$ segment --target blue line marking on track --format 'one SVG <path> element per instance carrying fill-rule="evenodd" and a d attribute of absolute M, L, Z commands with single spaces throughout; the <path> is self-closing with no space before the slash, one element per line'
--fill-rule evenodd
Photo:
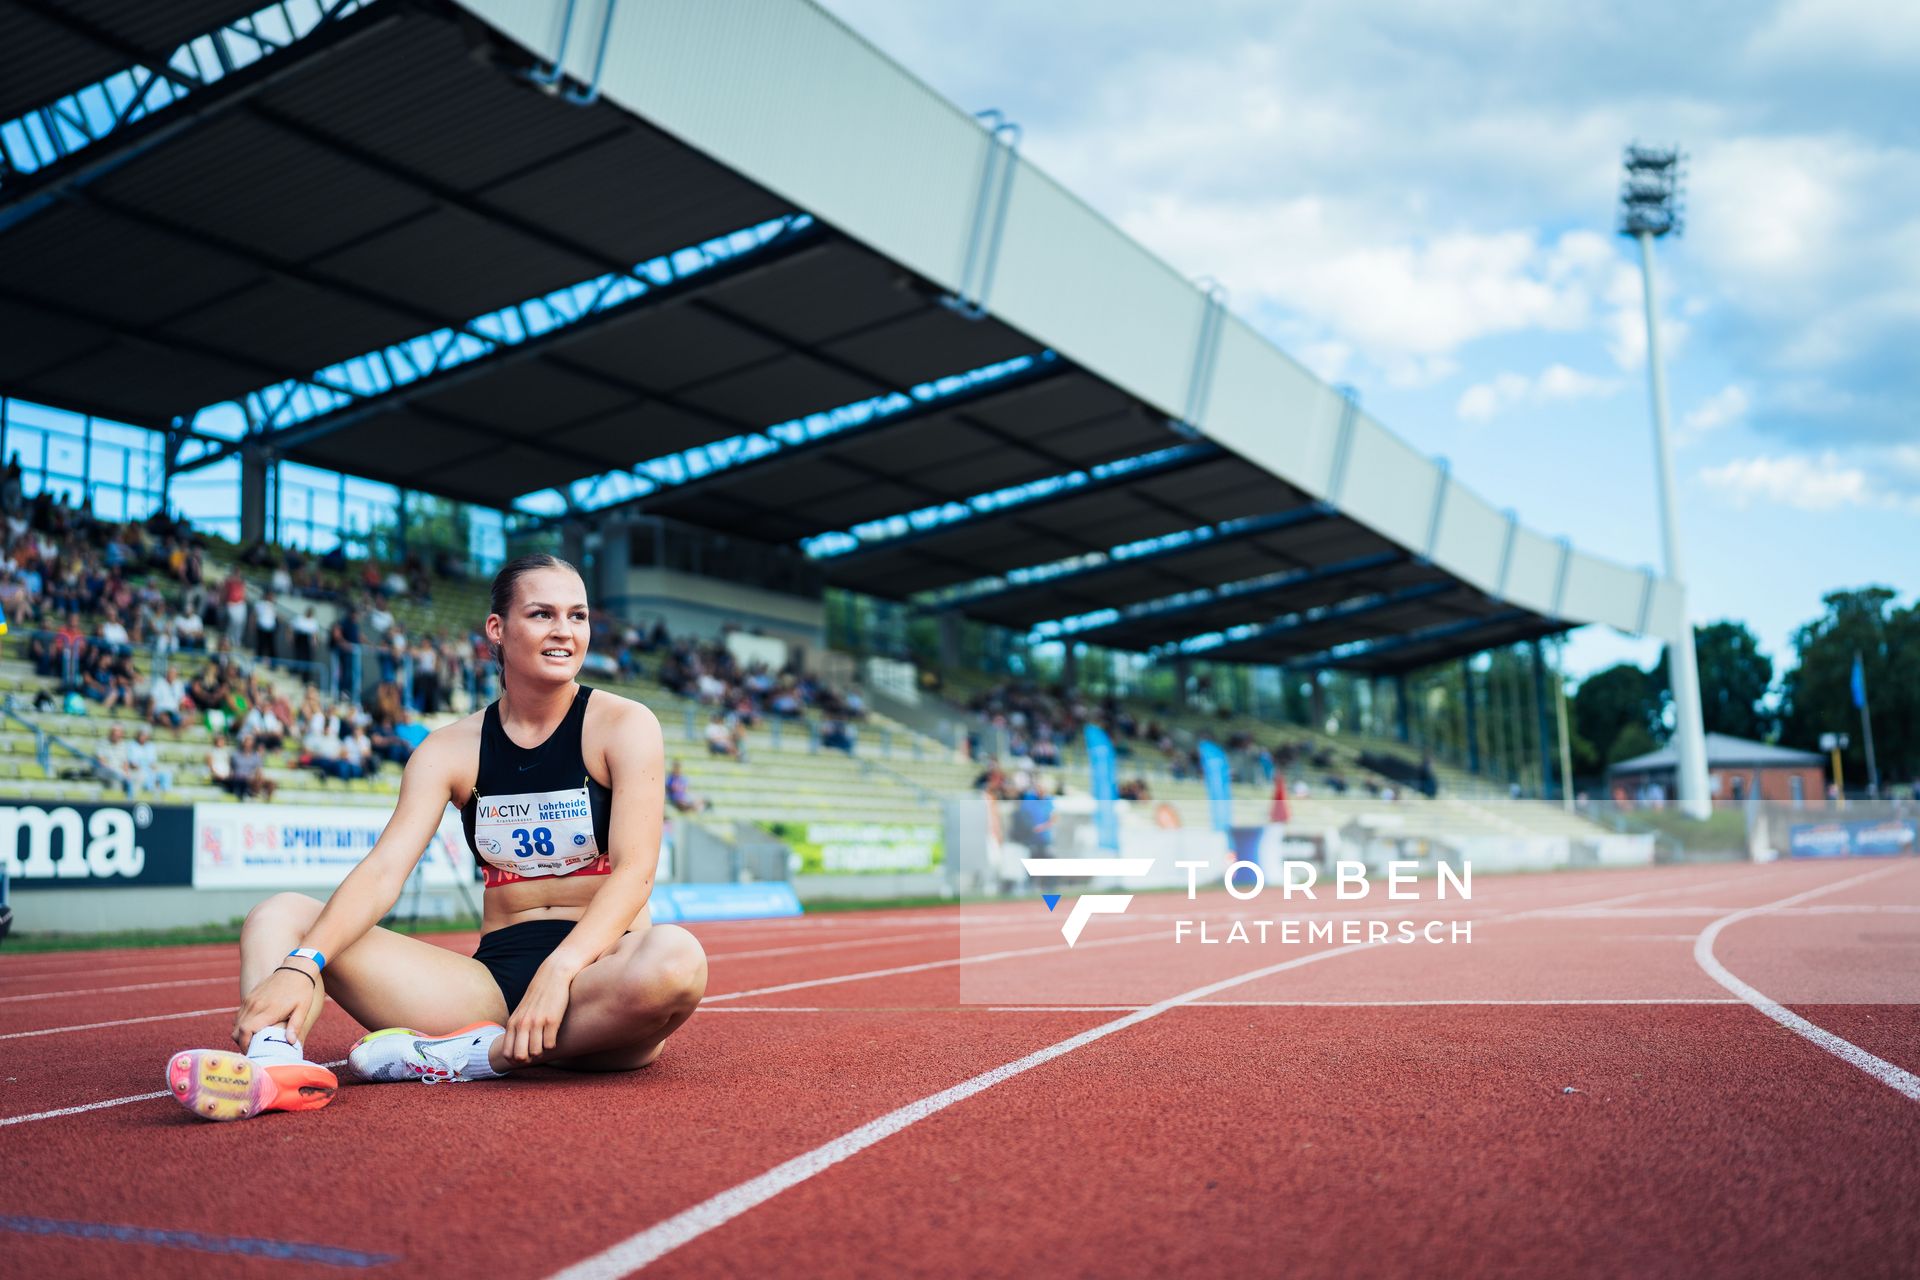
<path fill-rule="evenodd" d="M 0 1215 L 0 1230 L 35 1235 L 107 1240 L 120 1243 L 155 1245 L 215 1254 L 251 1256 L 360 1268 L 380 1266 L 399 1260 L 397 1255 L 371 1254 L 330 1246 L 256 1238 L 208 1235 L 189 1231 L 155 1229 L 127 1225 L 51 1219 L 13 1215 Z"/>

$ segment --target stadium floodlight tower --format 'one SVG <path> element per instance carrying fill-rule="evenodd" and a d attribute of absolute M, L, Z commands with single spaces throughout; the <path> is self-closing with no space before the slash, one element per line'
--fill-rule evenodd
<path fill-rule="evenodd" d="M 1674 491 L 1665 384 L 1657 324 L 1658 311 L 1652 249 L 1654 238 L 1678 233 L 1683 225 L 1680 189 L 1683 157 L 1678 148 L 1663 150 L 1635 145 L 1625 149 L 1620 232 L 1637 239 L 1643 273 L 1650 393 L 1654 431 L 1658 499 L 1666 574 L 1682 591 L 1682 607 L 1678 633 L 1668 645 L 1668 666 L 1675 711 L 1676 787 L 1679 807 L 1690 816 L 1703 819 L 1712 812 L 1706 765 L 1702 711 L 1693 631 L 1685 601 L 1685 579 L 1674 512 Z"/>

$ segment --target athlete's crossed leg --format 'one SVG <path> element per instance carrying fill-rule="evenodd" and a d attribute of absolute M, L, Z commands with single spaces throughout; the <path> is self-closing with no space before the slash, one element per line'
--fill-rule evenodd
<path fill-rule="evenodd" d="M 183 1105 L 208 1118 L 233 1119 L 270 1109 L 308 1109 L 323 1105 L 333 1096 L 333 1077 L 304 1056 L 305 1039 L 329 994 L 362 1026 L 382 1029 L 356 1043 L 351 1061 L 357 1073 L 369 1080 L 461 1080 L 489 1078 L 534 1063 L 578 1070 L 629 1070 L 656 1061 L 667 1038 L 690 1017 L 705 992 L 706 960 L 697 940 L 682 927 L 642 923 L 574 977 L 554 1047 L 513 1061 L 501 1028 L 509 1016 L 505 998 L 488 968 L 471 957 L 376 926 L 328 963 L 305 1013 L 280 1041 L 269 1029 L 247 1037 L 240 1053 L 205 1050 L 176 1055 L 169 1067 L 169 1084 Z M 304 895 L 282 892 L 250 911 L 242 936 L 242 999 L 274 971 L 312 926 L 324 904 Z"/>

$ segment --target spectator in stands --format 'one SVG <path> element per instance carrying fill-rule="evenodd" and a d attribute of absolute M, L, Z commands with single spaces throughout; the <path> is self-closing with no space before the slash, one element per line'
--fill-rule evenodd
<path fill-rule="evenodd" d="M 331 630 L 330 642 L 335 668 L 336 685 L 350 696 L 356 696 L 360 685 L 361 657 L 361 632 L 358 610 L 349 606 L 335 621 Z"/>
<path fill-rule="evenodd" d="M 324 712 L 318 719 L 318 725 L 310 725 L 303 742 L 304 763 L 316 770 L 321 776 L 345 779 L 355 775 L 348 772 L 345 757 L 346 748 L 339 716 Z"/>
<path fill-rule="evenodd" d="M 437 713 L 440 695 L 439 675 L 440 671 L 440 652 L 434 641 L 424 634 L 414 644 L 411 654 L 413 677 L 413 707 L 423 714 L 430 715 Z"/>
<path fill-rule="evenodd" d="M 243 800 L 253 798 L 271 801 L 278 785 L 266 774 L 264 758 L 258 743 L 250 737 L 242 736 L 238 749 L 232 755 L 230 788 L 235 796 Z"/>
<path fill-rule="evenodd" d="M 126 788 L 131 786 L 132 765 L 122 726 L 117 723 L 110 726 L 107 739 L 97 754 L 98 769 L 101 780 L 110 787 Z"/>
<path fill-rule="evenodd" d="M 769 707 L 771 714 L 786 720 L 799 720 L 804 714 L 797 689 L 792 682 L 792 678 L 789 676 L 782 679 L 782 684 L 773 695 Z"/>
<path fill-rule="evenodd" d="M 314 662 L 319 629 L 315 608 L 308 605 L 303 615 L 294 619 L 291 624 L 293 650 L 292 655 L 294 661 L 303 665 L 302 669 L 308 679 L 315 678 L 310 669 Z"/>
<path fill-rule="evenodd" d="M 186 685 L 179 679 L 176 667 L 170 663 L 156 673 L 149 690 L 147 717 L 150 724 L 168 726 L 178 734 L 184 725 L 183 704 L 187 703 Z"/>
<path fill-rule="evenodd" d="M 172 771 L 161 768 L 157 746 L 153 743 L 151 727 L 143 725 L 137 730 L 136 741 L 126 749 L 132 785 L 136 792 L 165 792 L 172 788 Z"/>
<path fill-rule="evenodd" d="M 411 701 L 412 673 L 411 654 L 407 638 L 403 630 L 396 627 L 388 633 L 387 643 L 380 648 L 378 655 L 381 680 L 395 680 L 400 685 L 403 697 Z"/>
<path fill-rule="evenodd" d="M 843 751 L 849 755 L 853 755 L 855 743 L 854 732 L 845 721 L 837 716 L 830 716 L 823 723 L 820 734 L 820 742 L 822 747 Z"/>
<path fill-rule="evenodd" d="M 1048 727 L 1042 724 L 1030 747 L 1029 754 L 1036 765 L 1052 767 L 1059 765 L 1059 750 Z"/>
<path fill-rule="evenodd" d="M 180 609 L 173 618 L 172 627 L 177 647 L 182 651 L 201 652 L 206 647 L 204 622 L 198 611 L 194 609 L 183 599 Z"/>
<path fill-rule="evenodd" d="M 98 643 L 112 653 L 118 654 L 131 653 L 133 646 L 133 640 L 117 609 L 110 605 L 106 607 L 97 638 Z"/>
<path fill-rule="evenodd" d="M 382 597 L 376 596 L 370 599 L 365 615 L 365 637 L 368 644 L 374 646 L 385 646 L 395 625 L 395 619 Z"/>
<path fill-rule="evenodd" d="M 701 813 L 711 809 L 710 801 L 691 793 L 680 760 L 675 759 L 666 778 L 666 800 L 676 811 L 684 813 Z"/>
<path fill-rule="evenodd" d="M 376 771 L 380 761 L 391 761 L 404 767 L 413 751 L 426 736 L 426 730 L 414 720 L 411 710 L 403 708 L 395 715 L 376 713 L 369 735 L 371 753 L 370 772 Z"/>
<path fill-rule="evenodd" d="M 258 700 L 250 706 L 240 724 L 240 730 L 243 740 L 251 738 L 265 751 L 277 751 L 283 746 L 286 734 L 286 727 L 265 700 Z"/>
<path fill-rule="evenodd" d="M 398 684 L 390 680 L 385 680 L 376 685 L 371 701 L 371 713 L 377 722 L 383 719 L 392 724 L 397 724 L 405 707 L 405 701 Z"/>
<path fill-rule="evenodd" d="M 716 711 L 712 716 L 704 732 L 704 736 L 710 754 L 724 756 L 737 762 L 741 761 L 741 753 L 732 731 L 727 724 L 724 715 Z"/>
<path fill-rule="evenodd" d="M 79 689 L 81 681 L 81 664 L 87 645 L 79 614 L 68 611 L 65 622 L 52 639 L 48 669 L 40 674 L 56 676 L 60 681 L 63 690 L 71 691 Z"/>
<path fill-rule="evenodd" d="M 232 756 L 225 734 L 214 733 L 210 747 L 203 760 L 212 785 L 228 791 L 232 773 Z"/>
<path fill-rule="evenodd" d="M 367 723 L 355 724 L 343 744 L 342 760 L 346 770 L 342 777 L 349 779 L 355 779 L 368 776 L 375 764 L 372 745 Z"/>
<path fill-rule="evenodd" d="M 246 582 L 236 570 L 229 574 L 222 587 L 221 597 L 224 608 L 226 624 L 226 634 L 231 644 L 237 648 L 245 643 L 249 612 L 246 602 Z"/>
<path fill-rule="evenodd" d="M 1014 825 L 1017 841 L 1027 846 L 1037 857 L 1047 857 L 1053 845 L 1056 827 L 1051 785 L 1046 777 L 1039 777 L 1024 788 L 1019 796 Z"/>
<path fill-rule="evenodd" d="M 24 505 L 23 482 L 23 471 L 19 455 L 16 451 L 7 463 L 4 474 L 0 474 L 0 511 L 10 516 L 20 511 Z"/>
<path fill-rule="evenodd" d="M 279 611 L 274 590 L 267 590 L 255 604 L 253 612 L 255 651 L 258 658 L 270 662 L 277 658 L 277 642 L 279 626 Z"/>
<path fill-rule="evenodd" d="M 105 710 L 121 707 L 133 708 L 135 700 L 134 690 L 137 677 L 129 652 L 116 652 L 104 646 L 95 645 L 88 648 L 82 662 L 82 690 L 88 698 L 101 703 Z"/>

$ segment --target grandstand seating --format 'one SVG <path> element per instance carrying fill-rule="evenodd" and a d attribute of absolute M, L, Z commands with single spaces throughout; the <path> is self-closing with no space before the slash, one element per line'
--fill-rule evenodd
<path fill-rule="evenodd" d="M 922 825 L 939 820 L 938 798 L 968 789 L 979 769 L 946 744 L 873 712 L 857 727 L 858 743 L 853 756 L 818 746 L 816 718 L 755 728 L 744 735 L 745 764 L 709 754 L 702 737 L 708 711 L 648 678 L 618 677 L 589 671 L 583 681 L 645 702 L 661 717 L 669 758 L 681 760 L 691 791 L 712 807 L 684 819 L 723 828 L 734 823 L 863 821 Z M 1434 799 L 1397 785 L 1391 802 L 1356 788 L 1342 794 L 1320 785 L 1291 801 L 1293 827 L 1308 833 L 1337 830 L 1358 821 L 1384 823 L 1409 836 L 1530 835 L 1593 836 L 1601 829 L 1550 804 L 1486 800 L 1464 794 L 1463 775 L 1441 766 L 1442 790 Z M 0 661 L 0 699 L 12 698 L 16 713 L 0 722 L 0 797 L 78 800 L 99 799 L 111 794 L 80 760 L 55 752 L 48 768 L 38 761 L 32 725 L 86 752 L 96 752 L 115 722 L 131 733 L 142 721 L 129 709 L 106 712 L 90 703 L 84 716 L 34 711 L 23 704 L 48 683 L 17 659 Z M 1237 732 L 1328 748 L 1338 754 L 1341 772 L 1357 784 L 1370 779 L 1353 761 L 1359 750 L 1406 753 L 1402 744 L 1179 709 L 1131 708 L 1142 724 L 1153 717 L 1179 735 L 1224 737 Z M 486 583 L 435 578 L 430 597 L 398 596 L 387 605 L 406 633 L 466 637 L 489 612 Z M 389 765 L 371 777 L 348 782 L 322 778 L 284 752 L 268 758 L 279 802 L 390 805 L 398 789 L 399 769 Z M 186 802 L 231 798 L 208 778 L 204 763 L 212 735 L 196 724 L 177 735 L 165 730 L 154 733 L 161 764 L 175 776 L 167 794 L 142 798 Z M 1122 775 L 1148 778 L 1154 804 L 1169 802 L 1188 824 L 1205 820 L 1206 790 L 1198 779 L 1178 780 L 1148 751 L 1122 765 Z M 1235 787 L 1235 821 L 1254 825 L 1267 819 L 1270 790 L 1258 784 Z M 953 671 L 946 691 L 959 699 L 991 685 L 993 678 Z M 1060 771 L 1067 792 L 1083 789 L 1078 744 L 1064 743 L 1066 768 Z M 209 560 L 206 579 L 216 582 L 230 566 Z M 957 705 L 949 708 L 956 721 L 973 720 Z M 149 659 L 142 653 L 135 662 L 145 680 Z M 328 622 L 334 606 L 320 606 Z"/>

